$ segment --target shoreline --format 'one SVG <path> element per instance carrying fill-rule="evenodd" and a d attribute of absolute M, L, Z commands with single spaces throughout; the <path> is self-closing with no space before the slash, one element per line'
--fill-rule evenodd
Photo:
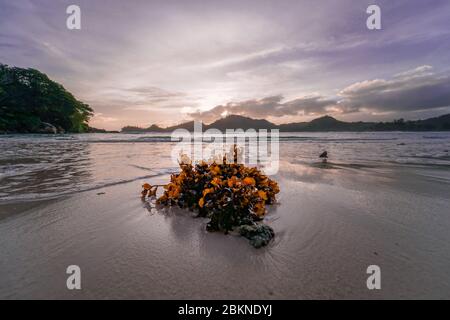
<path fill-rule="evenodd" d="M 450 218 L 445 215 L 447 182 L 421 180 L 421 174 L 411 176 L 415 169 L 389 170 L 348 168 L 338 169 L 324 169 L 292 163 L 283 163 L 284 170 L 275 178 L 280 184 L 279 204 L 270 209 L 264 221 L 275 230 L 275 238 L 266 248 L 254 249 L 244 237 L 205 232 L 206 219 L 192 217 L 190 212 L 176 209 L 158 210 L 139 200 L 140 182 L 135 181 L 80 193 L 47 203 L 0 220 L 1 261 L 0 266 L 0 298 L 84 299 L 303 299 L 450 298 L 450 277 L 447 272 L 450 237 L 447 231 L 450 226 Z M 65 268 L 72 264 L 79 265 L 83 273 L 82 290 L 78 292 L 65 289 Z M 367 265 L 378 264 L 382 271 L 382 291 L 370 291 L 365 286 Z M 168 177 L 162 176 L 149 181 L 154 184 L 165 182 Z"/>
<path fill-rule="evenodd" d="M 128 132 L 116 131 L 109 131 L 105 132 L 81 132 L 83 133 L 76 132 L 54 133 L 46 133 L 4 132 L 0 132 L 0 135 L 19 136 L 27 136 L 31 135 L 40 136 L 55 136 L 76 135 L 99 134 L 122 134 L 126 135 L 133 134 L 171 134 L 173 131 L 132 131 Z M 353 131 L 337 130 L 329 130 L 307 131 L 309 130 L 301 131 L 280 131 L 280 133 L 292 133 L 296 134 L 305 133 L 367 133 L 425 133 L 429 132 L 436 133 L 446 133 L 450 131 L 450 129 L 446 130 L 357 130 Z M 233 130 L 239 130 L 239 128 L 234 128 Z M 193 131 L 187 130 L 191 133 L 195 132 Z M 269 127 L 268 130 L 272 130 Z"/>

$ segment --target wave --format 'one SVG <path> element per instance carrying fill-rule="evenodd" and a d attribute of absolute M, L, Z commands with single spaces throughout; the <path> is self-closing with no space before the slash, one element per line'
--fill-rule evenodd
<path fill-rule="evenodd" d="M 119 180 L 111 182 L 102 183 L 100 182 L 94 185 L 80 186 L 77 188 L 69 189 L 62 191 L 57 192 L 35 193 L 19 194 L 0 196 L 1 205 L 2 204 L 14 203 L 18 201 L 22 202 L 26 202 L 40 200 L 51 200 L 70 195 L 74 193 L 79 193 L 97 190 L 107 187 L 115 186 L 132 182 L 144 179 L 149 179 L 162 176 L 167 175 L 173 172 L 171 169 L 163 170 L 155 174 L 147 175 L 126 179 Z"/>
<path fill-rule="evenodd" d="M 380 132 L 371 132 L 349 133 L 328 132 L 306 133 L 282 133 L 279 134 L 279 142 L 307 142 L 318 143 L 323 142 L 354 143 L 387 142 L 391 141 L 410 142 L 416 142 L 422 140 L 445 140 L 450 141 L 450 134 L 446 132 L 426 134 L 415 132 L 404 133 Z M 45 143 L 49 142 L 54 143 L 151 143 L 172 143 L 182 141 L 177 138 L 172 139 L 171 133 L 158 133 L 158 134 L 144 133 L 128 134 L 116 133 L 114 134 L 75 134 L 53 135 L 24 134 L 20 135 L 4 135 L 0 137 L 0 144 L 15 142 L 19 143 L 32 141 Z M 271 141 L 270 135 L 266 138 Z M 221 137 L 225 137 L 224 133 Z"/>
<path fill-rule="evenodd" d="M 450 139 L 446 136 L 422 136 L 423 139 Z"/>
<path fill-rule="evenodd" d="M 118 138 L 110 139 L 88 139 L 84 140 L 80 139 L 53 139 L 47 142 L 63 142 L 92 143 L 174 143 L 181 142 L 183 139 L 173 139 L 169 136 L 159 136 L 157 137 L 143 137 L 122 139 Z M 305 137 L 294 137 L 296 136 L 289 137 L 281 136 L 277 139 L 281 142 L 339 142 L 343 143 L 360 142 L 372 142 L 395 141 L 399 138 L 339 138 Z M 206 144 L 212 141 L 205 139 L 203 140 Z M 272 139 L 270 136 L 266 138 L 269 143 Z M 225 141 L 225 136 L 223 140 Z"/>

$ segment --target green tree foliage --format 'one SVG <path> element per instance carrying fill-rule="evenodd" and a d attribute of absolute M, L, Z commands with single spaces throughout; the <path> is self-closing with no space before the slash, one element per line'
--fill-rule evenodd
<path fill-rule="evenodd" d="M 69 132 L 84 132 L 88 131 L 88 122 L 94 111 L 86 104 L 78 100 L 61 85 L 51 80 L 44 74 L 34 69 L 24 69 L 0 64 L 0 131 L 15 132 L 39 132 L 45 122 Z"/>

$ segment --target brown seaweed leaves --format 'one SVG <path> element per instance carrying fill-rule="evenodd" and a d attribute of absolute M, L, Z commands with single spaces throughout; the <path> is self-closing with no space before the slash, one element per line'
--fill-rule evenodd
<path fill-rule="evenodd" d="M 150 197 L 148 198 L 156 196 L 156 191 L 157 193 L 158 186 L 151 186 L 150 184 L 146 183 L 145 182 L 142 186 L 143 190 L 142 189 L 141 196 L 144 200 L 146 196 Z"/>
<path fill-rule="evenodd" d="M 214 162 L 210 164 L 204 162 L 194 165 L 188 162 L 180 163 L 181 173 L 171 175 L 170 183 L 164 186 L 164 194 L 156 200 L 158 204 L 169 206 L 177 206 L 199 212 L 199 216 L 210 218 L 207 228 L 210 231 L 222 231 L 226 233 L 237 227 L 253 225 L 258 221 L 262 219 L 266 212 L 266 206 L 276 202 L 275 196 L 279 191 L 278 184 L 262 173 L 259 169 L 235 163 L 230 164 L 225 162 L 220 164 Z M 142 193 L 143 197 L 156 195 L 156 188 L 144 183 Z"/>

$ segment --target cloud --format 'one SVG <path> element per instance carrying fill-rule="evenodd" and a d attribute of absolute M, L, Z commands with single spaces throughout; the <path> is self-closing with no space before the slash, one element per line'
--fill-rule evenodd
<path fill-rule="evenodd" d="M 304 116 L 330 114 L 344 114 L 362 111 L 383 112 L 394 112 L 428 110 L 450 106 L 450 74 L 434 74 L 432 66 L 424 65 L 413 69 L 396 74 L 390 80 L 382 79 L 368 80 L 357 82 L 340 90 L 337 97 L 326 97 L 318 95 L 306 96 L 283 102 L 283 96 L 279 95 L 271 96 L 260 99 L 255 99 L 237 102 L 231 102 L 224 105 L 219 105 L 205 112 L 198 111 L 187 115 L 195 119 L 200 119 L 206 122 L 211 122 L 224 115 L 234 114 L 257 118 L 278 117 L 304 115 Z"/>
<path fill-rule="evenodd" d="M 337 106 L 337 101 L 332 99 L 326 99 L 320 96 L 307 96 L 284 102 L 282 102 L 284 96 L 278 95 L 257 99 L 249 100 L 238 102 L 233 102 L 217 106 L 212 109 L 205 112 L 197 111 L 188 115 L 195 119 L 200 119 L 206 122 L 213 121 L 222 116 L 228 114 L 234 114 L 246 116 L 254 118 L 281 117 L 288 115 L 296 115 L 300 114 L 307 115 L 313 115 L 325 113 L 330 108 Z"/>
<path fill-rule="evenodd" d="M 106 116 L 102 113 L 95 113 L 95 115 L 91 118 L 90 125 L 93 126 L 97 125 L 98 124 L 113 123 L 118 121 L 118 119 L 114 117 Z"/>
<path fill-rule="evenodd" d="M 182 98 L 187 96 L 187 94 L 180 92 L 174 92 L 168 91 L 164 89 L 152 86 L 143 86 L 139 87 L 134 87 L 125 90 L 131 93 L 146 99 L 147 101 L 152 102 L 156 102 L 165 101 L 169 100 Z"/>
<path fill-rule="evenodd" d="M 119 87 L 111 86 L 97 93 L 95 97 L 86 101 L 91 105 L 98 107 L 102 109 L 120 108 L 125 111 L 135 110 L 133 111 L 158 111 L 169 109 L 180 109 L 184 107 L 196 107 L 196 97 L 182 92 L 175 91 L 171 91 L 155 86 L 141 86 L 121 88 Z"/>
<path fill-rule="evenodd" d="M 432 75 L 432 71 L 433 67 L 429 65 L 423 65 L 414 69 L 399 73 L 393 76 L 397 78 L 402 78 L 414 76 L 419 76 Z"/>
<path fill-rule="evenodd" d="M 390 80 L 381 79 L 369 80 L 358 82 L 347 87 L 340 91 L 338 95 L 342 98 L 339 102 L 339 107 L 343 109 L 358 110 L 389 111 L 409 111 L 426 110 L 450 106 L 450 74 L 436 74 L 432 72 L 432 66 L 424 65 L 402 73 L 397 74 Z"/>

